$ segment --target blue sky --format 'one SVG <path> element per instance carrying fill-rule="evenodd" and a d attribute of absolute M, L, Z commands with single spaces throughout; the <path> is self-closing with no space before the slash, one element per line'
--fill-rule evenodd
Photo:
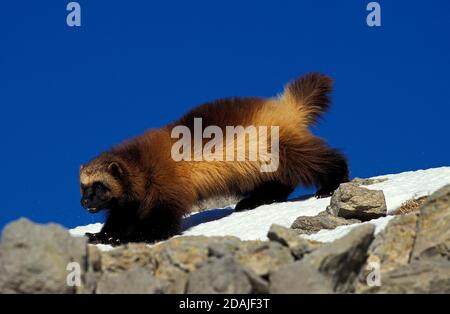
<path fill-rule="evenodd" d="M 256 1 L 81 1 L 81 28 L 71 28 L 66 25 L 66 1 L 4 1 L 0 6 L 0 129 L 2 136 L 0 163 L 0 226 L 23 215 L 37 222 L 57 222 L 69 227 L 103 220 L 101 215 L 89 215 L 79 205 L 78 171 L 81 164 L 112 145 L 152 127 L 158 127 L 178 117 L 190 108 L 206 101 L 229 96 L 272 96 L 280 92 L 286 82 L 309 71 L 320 71 L 332 76 L 336 80 L 332 110 L 314 132 L 345 152 L 349 158 L 352 175 L 363 177 L 431 167 L 450 165 L 449 124 L 450 108 L 450 2 L 445 0 L 421 1 L 379 1 L 382 9 L 382 27 L 369 29 L 366 22 L 368 0 Z"/>

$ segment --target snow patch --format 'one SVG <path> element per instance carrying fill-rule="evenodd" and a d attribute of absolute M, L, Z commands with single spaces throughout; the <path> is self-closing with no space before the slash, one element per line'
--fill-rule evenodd
<path fill-rule="evenodd" d="M 190 214 L 184 221 L 185 230 L 182 235 L 229 236 L 235 236 L 243 240 L 267 240 L 267 233 L 272 223 L 289 227 L 298 216 L 314 216 L 325 209 L 330 202 L 330 197 L 321 199 L 309 198 L 262 206 L 252 210 L 243 212 L 234 212 L 232 207 L 204 211 Z M 383 190 L 386 200 L 388 213 L 391 213 L 409 199 L 431 194 L 440 188 L 450 183 L 450 166 L 430 169 L 406 172 L 373 177 L 377 178 L 387 178 L 389 180 L 364 187 L 370 189 Z M 330 242 L 342 237 L 360 224 L 355 224 L 338 227 L 332 230 L 322 230 L 315 234 L 302 237 L 323 242 Z M 102 223 L 97 223 L 70 229 L 70 233 L 75 236 L 82 236 L 86 232 L 97 232 L 101 229 Z M 393 216 L 388 216 L 372 220 L 364 223 L 373 223 L 376 227 L 376 234 L 382 230 Z M 110 249 L 110 246 L 102 245 L 99 249 Z"/>

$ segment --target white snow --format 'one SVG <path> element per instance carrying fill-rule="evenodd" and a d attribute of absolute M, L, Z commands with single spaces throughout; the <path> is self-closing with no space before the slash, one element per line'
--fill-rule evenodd
<path fill-rule="evenodd" d="M 272 224 L 278 224 L 282 226 L 289 227 L 298 216 L 314 216 L 325 209 L 330 202 L 330 198 L 318 199 L 312 197 L 305 199 L 269 205 L 265 205 L 249 211 L 234 213 L 232 207 L 217 209 L 194 213 L 185 218 L 185 224 L 189 227 L 182 235 L 195 235 L 218 236 L 232 235 L 244 240 L 267 240 L 267 232 Z M 404 202 L 409 199 L 431 194 L 440 188 L 450 183 L 450 167 L 435 168 L 380 176 L 373 178 L 387 178 L 389 180 L 364 187 L 371 189 L 383 190 L 386 199 L 388 214 L 396 209 Z M 338 227 L 333 230 L 322 230 L 315 234 L 303 237 L 323 242 L 330 242 L 343 236 L 359 224 Z M 85 226 L 81 226 L 70 230 L 71 234 L 75 236 L 80 236 L 87 232 L 98 232 L 103 224 L 97 223 Z M 377 232 L 381 231 L 393 216 L 388 216 L 365 222 L 375 224 Z M 112 247 L 100 244 L 99 249 L 108 249 Z"/>
<path fill-rule="evenodd" d="M 101 223 L 94 223 L 96 224 L 91 224 L 83 226 L 79 226 L 69 230 L 70 234 L 74 236 L 82 236 L 86 233 L 94 233 L 99 232 L 101 228 L 104 225 Z"/>

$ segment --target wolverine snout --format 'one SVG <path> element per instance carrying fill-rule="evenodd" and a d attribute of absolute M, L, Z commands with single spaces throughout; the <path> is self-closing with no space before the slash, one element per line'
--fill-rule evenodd
<path fill-rule="evenodd" d="M 101 182 L 96 182 L 93 184 L 88 186 L 81 184 L 81 192 L 82 196 L 80 202 L 81 206 L 87 209 L 91 213 L 95 213 L 101 210 L 108 208 L 112 205 L 112 195 L 109 189 Z"/>
<path fill-rule="evenodd" d="M 106 202 L 95 195 L 89 194 L 84 194 L 81 199 L 80 203 L 82 207 L 86 209 L 91 213 L 95 213 L 106 207 Z"/>
<path fill-rule="evenodd" d="M 91 199 L 83 197 L 80 202 L 82 207 L 88 210 L 89 213 L 95 213 L 101 210 L 102 208 L 101 204 L 99 204 Z"/>
<path fill-rule="evenodd" d="M 82 198 L 81 201 L 81 206 L 85 208 L 88 208 L 89 207 L 89 203 L 90 203 L 88 199 Z"/>

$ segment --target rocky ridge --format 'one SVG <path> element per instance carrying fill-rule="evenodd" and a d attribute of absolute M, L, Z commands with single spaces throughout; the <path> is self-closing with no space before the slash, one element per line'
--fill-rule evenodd
<path fill-rule="evenodd" d="M 298 234 L 310 234 L 325 228 L 330 229 L 386 215 L 383 192 L 365 189 L 361 183 L 342 184 L 332 197 L 329 208 L 315 217 L 299 217 L 293 224 L 291 229 L 273 224 L 268 232 L 268 241 L 242 241 L 235 237 L 180 236 L 152 245 L 140 243 L 123 245 L 110 251 L 102 251 L 86 243 L 86 239 L 73 237 L 62 227 L 55 225 L 37 225 L 26 219 L 21 219 L 5 227 L 0 244 L 0 293 L 259 293 L 345 293 L 450 292 L 450 184 L 431 195 L 417 212 L 397 216 L 391 220 L 383 231 L 375 235 L 373 225 L 369 223 L 358 225 L 347 235 L 330 243 L 321 243 L 303 238 Z"/>

